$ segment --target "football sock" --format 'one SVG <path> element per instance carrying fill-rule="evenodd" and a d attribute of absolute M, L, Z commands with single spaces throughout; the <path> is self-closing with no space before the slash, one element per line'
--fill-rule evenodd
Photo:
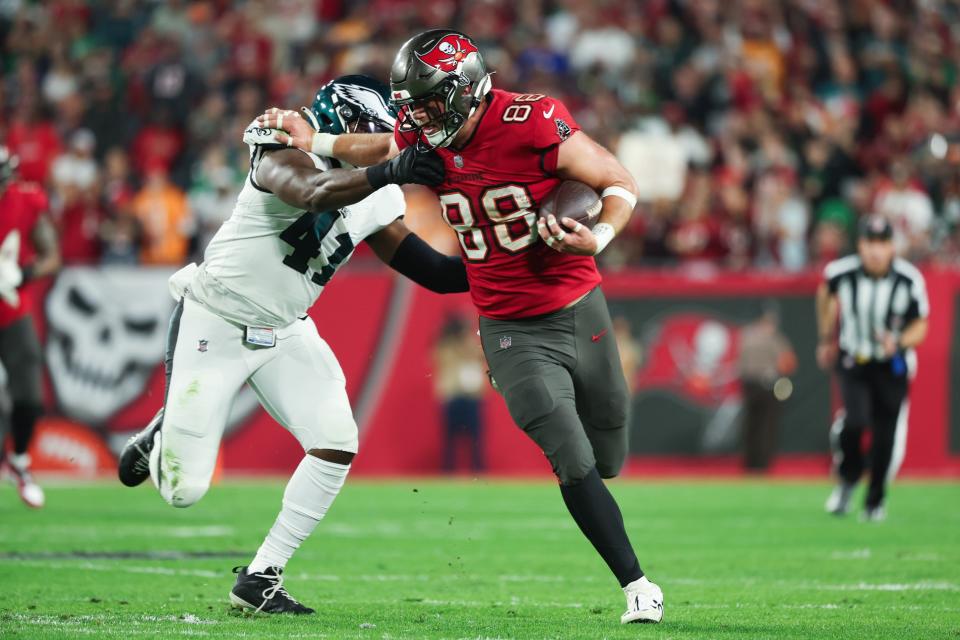
<path fill-rule="evenodd" d="M 572 485 L 560 485 L 561 494 L 570 513 L 583 533 L 593 545 L 612 571 L 622 587 L 644 576 L 625 530 L 621 512 L 616 502 L 594 467 L 580 483 Z"/>
<path fill-rule="evenodd" d="M 8 462 L 17 470 L 21 472 L 29 470 L 31 463 L 31 458 L 29 454 L 23 453 L 16 453 L 10 452 L 7 457 Z"/>
<path fill-rule="evenodd" d="M 27 452 L 31 440 L 34 432 L 36 422 L 40 416 L 41 411 L 37 408 L 31 405 L 19 404 L 14 404 L 10 418 L 13 446 L 13 451 L 18 454 L 23 454 Z"/>
<path fill-rule="evenodd" d="M 293 474 L 285 490 L 281 510 L 272 528 L 248 568 L 248 573 L 261 572 L 268 567 L 283 567 L 303 541 L 309 536 L 327 512 L 345 482 L 350 466 L 329 462 L 307 454 Z"/>

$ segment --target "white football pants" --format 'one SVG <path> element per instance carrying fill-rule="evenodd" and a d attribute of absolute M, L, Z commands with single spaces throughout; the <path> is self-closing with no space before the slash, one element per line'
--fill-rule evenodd
<path fill-rule="evenodd" d="M 334 353 L 318 333 L 312 319 L 305 318 L 276 331 L 276 346 L 268 348 L 245 344 L 243 327 L 225 320 L 191 299 L 184 299 L 172 318 L 168 350 L 168 378 L 159 457 L 153 460 L 154 481 L 165 500 L 173 506 L 186 507 L 196 503 L 207 491 L 214 471 L 221 439 L 233 401 L 245 381 L 250 385 L 269 414 L 296 437 L 303 449 L 332 449 L 356 453 L 358 445 L 358 433 L 345 388 L 345 377 Z"/>

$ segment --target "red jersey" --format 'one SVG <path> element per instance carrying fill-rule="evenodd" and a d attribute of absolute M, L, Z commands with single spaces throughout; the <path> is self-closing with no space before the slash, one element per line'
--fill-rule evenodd
<path fill-rule="evenodd" d="M 31 123 L 18 121 L 11 124 L 7 137 L 7 145 L 13 153 L 17 155 L 19 159 L 17 173 L 21 180 L 45 183 L 54 159 L 60 154 L 60 141 L 52 122 L 39 122 Z"/>
<path fill-rule="evenodd" d="M 35 254 L 32 238 L 33 230 L 40 216 L 48 207 L 47 197 L 37 184 L 23 182 L 16 182 L 10 184 L 0 195 L 0 244 L 12 233 L 17 233 L 19 237 L 19 253 L 18 264 L 22 266 L 33 261 Z M 32 309 L 32 302 L 29 298 L 29 284 L 19 290 L 19 306 L 13 307 L 0 298 L 0 327 L 7 326 L 26 315 Z"/>
<path fill-rule="evenodd" d="M 541 241 L 536 226 L 538 205 L 561 181 L 555 174 L 559 144 L 579 129 L 563 103 L 541 94 L 517 94 L 494 89 L 488 97 L 489 102 L 473 135 L 462 149 L 437 148 L 445 162 L 446 174 L 444 183 L 432 188 L 441 202 L 443 218 L 457 233 L 474 303 L 481 315 L 495 319 L 514 319 L 535 316 L 558 310 L 595 287 L 601 280 L 594 258 L 557 252 Z M 399 118 L 395 138 L 400 150 L 416 141 L 411 133 L 399 132 Z"/>

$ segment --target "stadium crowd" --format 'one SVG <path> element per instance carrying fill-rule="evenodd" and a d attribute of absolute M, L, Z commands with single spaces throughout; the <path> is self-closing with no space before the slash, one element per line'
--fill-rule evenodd
<path fill-rule="evenodd" d="M 603 255 L 607 268 L 642 265 L 802 270 L 848 250 L 858 217 L 873 211 L 888 215 L 898 231 L 898 249 L 913 260 L 960 264 L 960 3 L 956 0 L 628 0 L 482 1 L 348 0 L 149 1 L 121 0 L 0 1 L 0 140 L 20 156 L 20 176 L 43 183 L 49 192 L 67 263 L 179 264 L 198 257 L 209 238 L 230 211 L 249 165 L 241 131 L 266 105 L 306 106 L 321 83 L 345 72 L 367 73 L 385 80 L 394 53 L 409 36 L 427 27 L 450 26 L 464 30 L 479 43 L 499 88 L 554 94 L 566 102 L 583 128 L 616 152 L 637 178 L 643 198 L 628 230 Z M 435 200 L 412 191 L 408 221 L 423 234 L 452 252 L 456 243 L 440 224 Z"/>

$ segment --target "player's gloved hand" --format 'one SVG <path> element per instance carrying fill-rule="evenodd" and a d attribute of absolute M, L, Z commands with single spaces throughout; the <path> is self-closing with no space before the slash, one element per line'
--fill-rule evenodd
<path fill-rule="evenodd" d="M 414 147 L 408 147 L 398 155 L 380 164 L 369 167 L 366 171 L 367 178 L 370 184 L 374 189 L 378 189 L 388 184 L 420 184 L 430 186 L 438 185 L 444 180 L 445 170 L 443 159 L 434 151 L 419 154 Z"/>

